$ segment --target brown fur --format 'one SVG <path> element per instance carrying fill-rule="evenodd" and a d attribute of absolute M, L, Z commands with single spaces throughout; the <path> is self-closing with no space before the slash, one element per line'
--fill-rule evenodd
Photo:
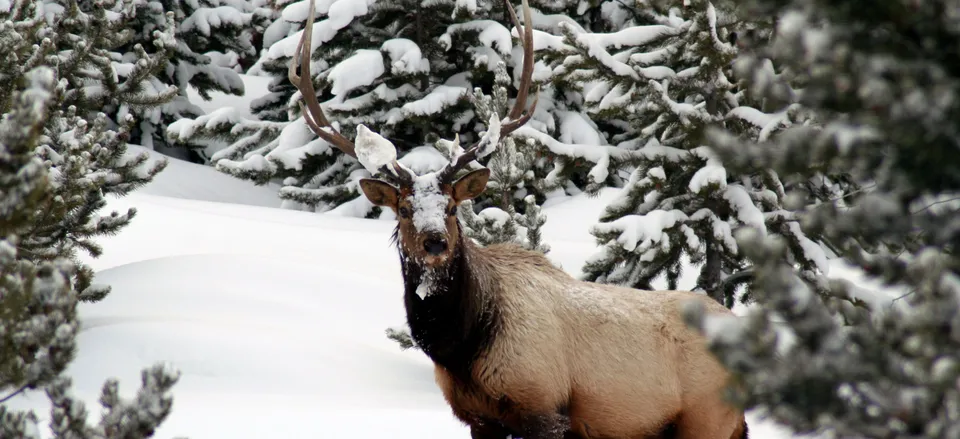
<path fill-rule="evenodd" d="M 551 264 L 543 255 L 512 245 L 499 245 L 482 248 L 465 241 L 467 258 L 479 285 L 467 294 L 486 294 L 505 313 L 502 333 L 474 369 L 473 384 L 479 389 L 466 392 L 439 367 L 436 378 L 449 403 L 460 410 L 510 421 L 530 413 L 551 413 L 566 405 L 572 429 L 582 437 L 641 438 L 658 436 L 661 427 L 676 420 L 679 439 L 728 439 L 741 424 L 742 415 L 720 398 L 728 375 L 706 349 L 704 339 L 684 325 L 679 311 L 685 300 L 701 300 L 714 312 L 730 312 L 713 300 L 693 293 L 675 291 L 641 292 L 634 289 L 578 281 Z M 514 413 L 503 413 L 497 396 L 510 398 Z"/>
<path fill-rule="evenodd" d="M 424 238 L 404 215 L 398 215 L 399 246 L 409 257 L 420 258 L 426 266 L 440 266 L 449 260 L 457 242 L 469 274 L 465 290 L 454 293 L 466 295 L 476 307 L 494 307 L 499 317 L 496 334 L 463 373 L 455 373 L 437 364 L 435 370 L 436 381 L 455 416 L 472 426 L 473 438 L 501 438 L 507 430 L 528 438 L 633 439 L 667 437 L 682 439 L 745 439 L 746 427 L 742 411 L 727 404 L 720 395 L 729 375 L 706 348 L 705 339 L 682 321 L 681 308 L 686 301 L 700 301 L 711 313 L 731 312 L 705 295 L 679 291 L 639 291 L 635 289 L 580 281 L 553 265 L 544 255 L 513 245 L 478 246 L 460 236 L 459 224 L 450 208 L 481 193 L 490 172 L 474 171 L 443 190 L 449 197 L 446 224 L 447 253 L 437 256 L 426 255 L 422 245 Z M 386 183 L 364 180 L 361 184 L 366 196 L 376 204 L 389 206 L 396 212 L 409 206 L 410 188 L 396 189 Z"/>

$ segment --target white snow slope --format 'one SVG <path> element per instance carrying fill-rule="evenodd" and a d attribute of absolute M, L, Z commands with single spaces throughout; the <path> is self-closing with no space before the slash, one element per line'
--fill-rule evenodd
<path fill-rule="evenodd" d="M 79 337 L 79 355 L 68 371 L 74 378 L 74 393 L 86 402 L 94 417 L 99 416 L 98 395 L 105 378 L 119 377 L 122 395 L 131 396 L 140 385 L 139 370 L 158 361 L 169 362 L 183 373 L 174 390 L 173 412 L 154 437 L 206 439 L 387 438 L 468 438 L 468 429 L 453 418 L 434 382 L 431 362 L 419 351 L 403 351 L 384 335 L 385 328 L 404 322 L 401 280 L 396 250 L 389 243 L 393 222 L 340 217 L 258 206 L 269 203 L 261 189 L 236 179 L 226 183 L 215 169 L 172 163 L 157 181 L 123 199 L 111 201 L 108 209 L 138 208 L 139 216 L 118 235 L 102 240 L 104 255 L 90 263 L 98 271 L 96 281 L 112 285 L 113 291 L 103 302 L 79 307 L 84 327 Z M 595 246 L 586 228 L 616 192 L 608 189 L 599 198 L 573 197 L 544 209 L 549 217 L 544 238 L 553 248 L 550 255 L 574 275 Z M 44 394 L 32 391 L 7 403 L 11 409 L 36 408 L 45 426 L 49 418 Z M 789 437 L 780 428 L 750 416 L 751 437 L 756 439 Z"/>

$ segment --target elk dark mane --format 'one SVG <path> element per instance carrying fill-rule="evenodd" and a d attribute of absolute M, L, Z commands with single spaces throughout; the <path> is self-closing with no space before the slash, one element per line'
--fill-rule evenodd
<path fill-rule="evenodd" d="M 477 358 L 488 349 L 498 330 L 500 313 L 497 308 L 495 297 L 483 295 L 478 287 L 476 277 L 470 274 L 477 265 L 471 260 L 483 256 L 475 252 L 467 254 L 474 244 L 466 242 L 470 239 L 458 233 L 460 242 L 454 245 L 454 253 L 445 266 L 432 269 L 433 283 L 431 294 L 422 299 L 417 292 L 426 271 L 423 265 L 413 260 L 398 247 L 404 284 L 404 299 L 412 338 L 431 359 L 464 381 L 470 381 L 470 372 Z M 397 228 L 395 238 L 400 234 Z M 462 229 L 458 220 L 457 227 Z"/>

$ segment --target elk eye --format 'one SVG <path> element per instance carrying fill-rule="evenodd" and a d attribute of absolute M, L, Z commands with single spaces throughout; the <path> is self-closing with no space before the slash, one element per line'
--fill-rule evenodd
<path fill-rule="evenodd" d="M 408 208 L 404 207 L 400 207 L 399 212 L 400 217 L 406 219 L 410 217 L 410 212 Z"/>
<path fill-rule="evenodd" d="M 457 206 L 455 205 L 449 209 L 448 214 L 451 216 L 456 215 L 457 211 Z"/>

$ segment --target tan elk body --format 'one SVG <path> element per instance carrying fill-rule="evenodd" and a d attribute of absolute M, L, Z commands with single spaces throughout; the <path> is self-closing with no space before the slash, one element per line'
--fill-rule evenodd
<path fill-rule="evenodd" d="M 480 306 L 499 309 L 499 326 L 496 337 L 470 370 L 470 382 L 464 382 L 442 366 L 436 366 L 437 380 L 450 404 L 461 418 L 471 419 L 474 412 L 522 426 L 522 419 L 509 419 L 526 413 L 566 415 L 573 431 L 583 438 L 645 438 L 666 435 L 672 423 L 679 438 L 743 438 L 743 415 L 722 401 L 721 391 L 726 382 L 726 373 L 707 351 L 703 338 L 686 327 L 680 317 L 680 308 L 685 300 L 702 300 L 711 311 L 727 312 L 719 303 L 690 292 L 667 291 L 646 293 L 626 288 L 578 281 L 551 264 L 543 255 L 508 244 L 479 248 L 464 239 L 465 257 L 475 283 L 466 293 L 478 298 Z M 507 395 L 519 409 L 500 411 L 499 395 Z"/>
<path fill-rule="evenodd" d="M 528 24 L 523 31 L 510 4 L 505 2 L 524 49 L 523 68 L 516 102 L 499 130 L 492 126 L 479 142 L 462 151 L 442 170 L 419 176 L 398 162 L 391 143 L 361 125 L 355 144 L 331 128 L 316 97 L 309 70 L 310 44 L 314 12 L 312 0 L 309 17 L 288 76 L 304 97 L 303 117 L 316 134 L 385 179 L 361 179 L 360 188 L 371 203 L 392 209 L 398 219 L 396 235 L 405 287 L 404 297 L 411 334 L 421 350 L 435 362 L 436 380 L 455 416 L 470 426 L 472 439 L 505 439 L 509 434 L 527 439 L 626 439 L 659 438 L 702 439 L 747 439 L 747 427 L 742 411 L 726 403 L 721 395 L 729 375 L 708 351 L 705 339 L 683 322 L 680 311 L 685 303 L 696 300 L 709 312 L 730 314 L 728 310 L 705 295 L 678 291 L 643 291 L 581 281 L 554 266 L 544 255 L 510 244 L 480 247 L 462 235 L 456 206 L 483 193 L 490 171 L 481 167 L 455 179 L 456 174 L 529 119 L 533 108 L 524 114 L 533 65 L 532 30 Z M 523 0 L 525 19 L 530 22 L 529 5 Z"/>

